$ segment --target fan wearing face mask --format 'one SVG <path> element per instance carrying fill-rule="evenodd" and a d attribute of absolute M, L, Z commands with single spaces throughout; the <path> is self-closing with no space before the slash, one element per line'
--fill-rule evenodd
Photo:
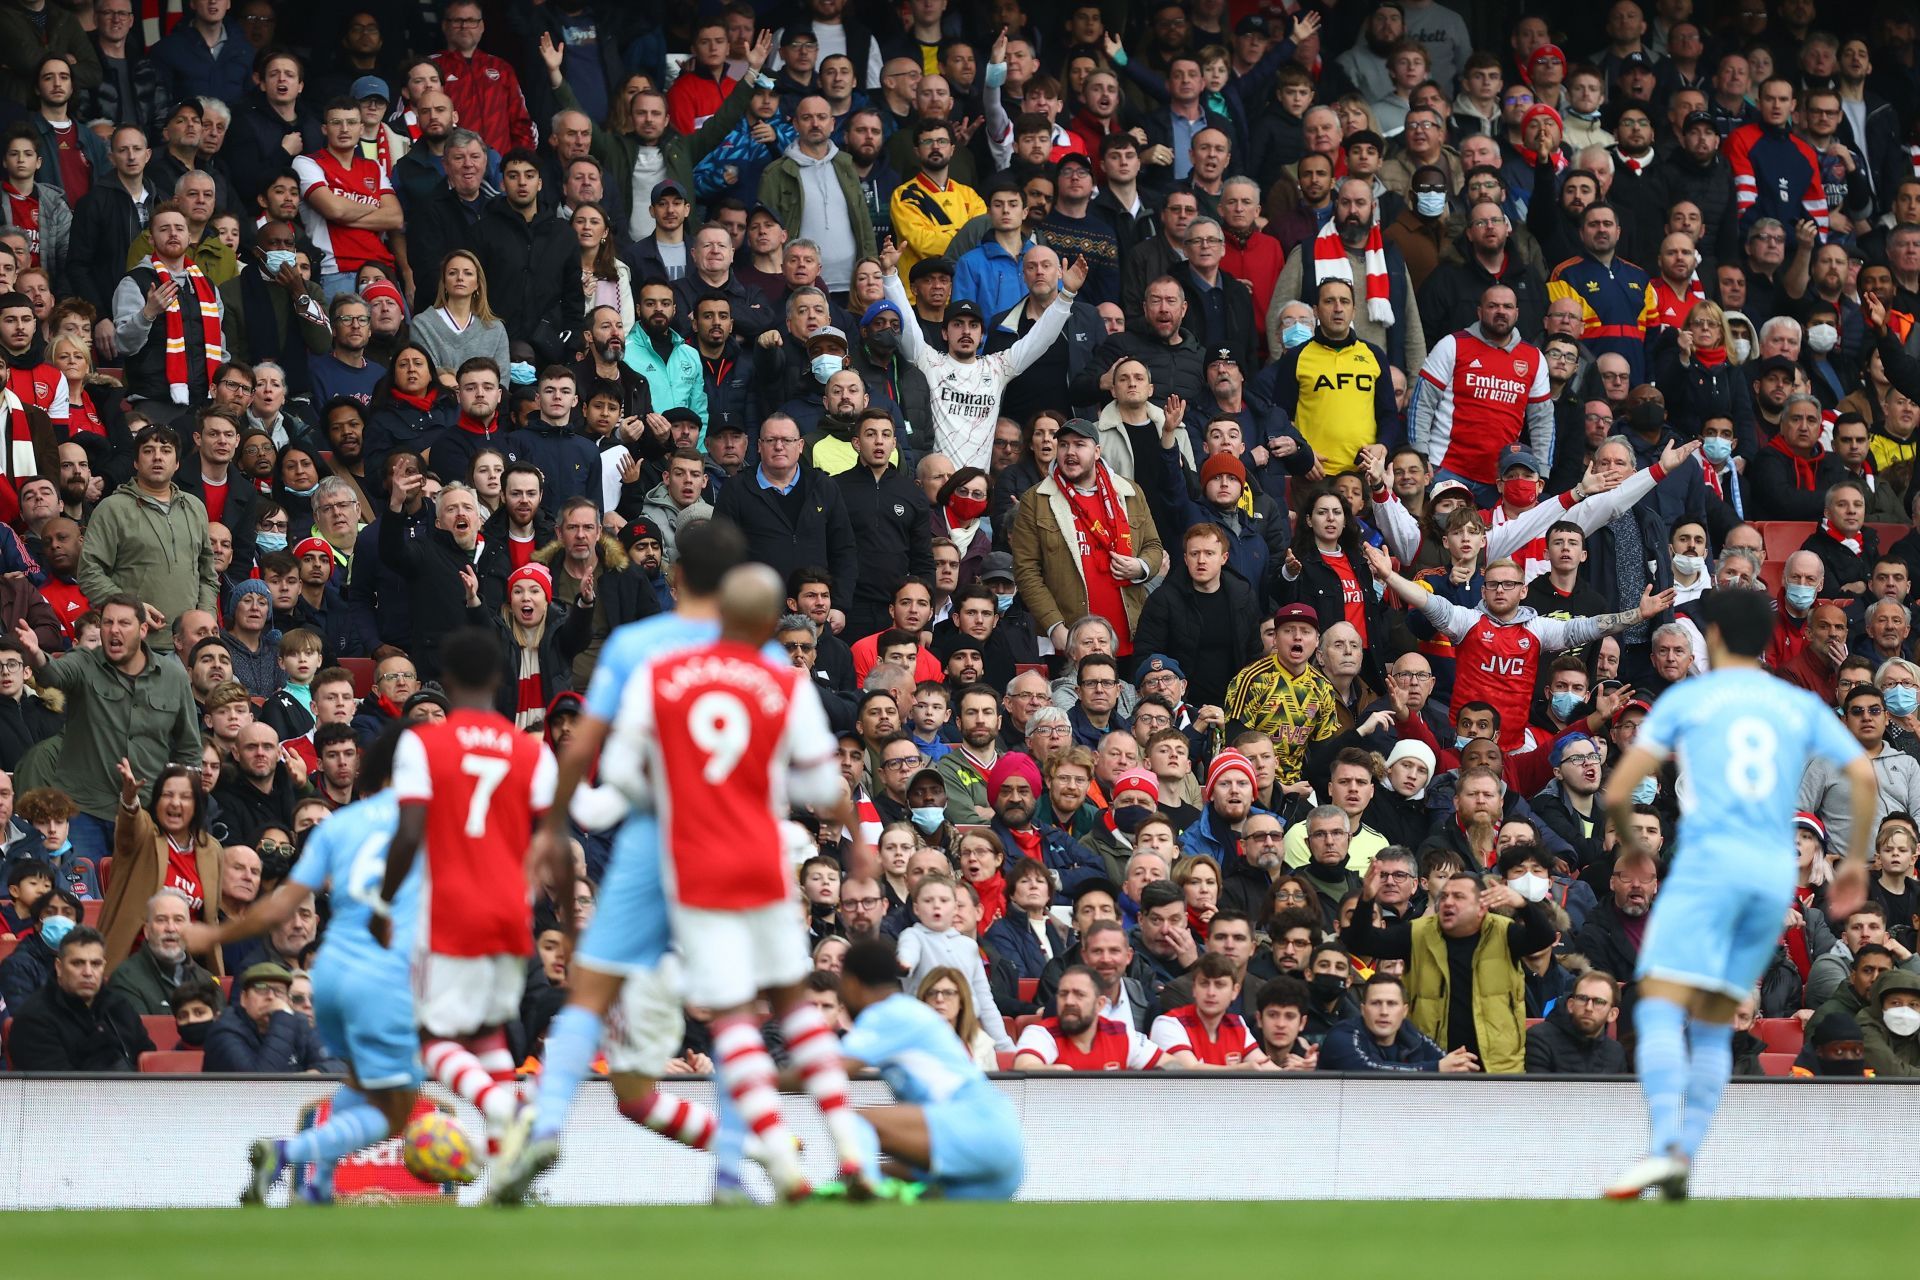
<path fill-rule="evenodd" d="M 1860 1018 L 1864 1064 L 1877 1077 L 1920 1077 L 1920 976 L 1896 968 L 1881 976 L 1870 990 Z"/>

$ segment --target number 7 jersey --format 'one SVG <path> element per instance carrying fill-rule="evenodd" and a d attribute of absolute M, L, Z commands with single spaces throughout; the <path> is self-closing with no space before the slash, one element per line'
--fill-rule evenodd
<path fill-rule="evenodd" d="M 426 867 L 426 951 L 448 957 L 532 954 L 532 907 L 524 864 L 535 821 L 552 803 L 557 773 L 556 760 L 541 738 L 520 732 L 495 711 L 454 710 L 443 722 L 414 725 L 397 742 L 392 789 L 400 805 L 425 805 L 427 817 L 422 854 Z"/>
<path fill-rule="evenodd" d="M 631 772 L 617 781 L 640 804 L 651 804 L 659 814 L 668 891 L 677 904 L 706 910 L 743 911 L 791 899 L 797 889 L 778 824 L 791 804 L 824 805 L 839 799 L 842 787 L 835 742 L 817 693 L 803 671 L 770 661 L 752 646 L 720 641 L 672 654 L 643 666 L 629 683 L 603 765 L 610 771 Z"/>

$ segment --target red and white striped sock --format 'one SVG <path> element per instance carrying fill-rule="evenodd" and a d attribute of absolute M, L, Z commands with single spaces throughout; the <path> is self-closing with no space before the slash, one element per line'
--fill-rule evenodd
<path fill-rule="evenodd" d="M 843 1163 L 860 1163 L 859 1121 L 848 1102 L 848 1079 L 842 1060 L 839 1040 L 816 1006 L 804 1001 L 783 1017 L 781 1026 L 790 1063 L 800 1075 L 806 1092 L 817 1103 Z"/>
<path fill-rule="evenodd" d="M 747 1016 L 735 1014 L 714 1025 L 714 1044 L 718 1072 L 744 1122 L 773 1151 L 792 1151 L 792 1139 L 782 1116 L 776 1086 L 776 1071 L 757 1026 Z"/>
<path fill-rule="evenodd" d="M 498 1079 L 481 1059 L 458 1042 L 450 1040 L 438 1040 L 428 1043 L 423 1051 L 423 1062 L 432 1077 L 454 1093 L 472 1103 L 485 1117 L 490 1134 L 503 1130 L 511 1120 L 518 1106 L 518 1089 L 510 1068 L 505 1079 Z"/>
<path fill-rule="evenodd" d="M 717 1130 L 717 1117 L 711 1109 L 698 1102 L 672 1096 L 655 1090 L 643 1098 L 620 1101 L 617 1108 L 622 1116 L 662 1136 L 696 1150 L 708 1150 Z"/>

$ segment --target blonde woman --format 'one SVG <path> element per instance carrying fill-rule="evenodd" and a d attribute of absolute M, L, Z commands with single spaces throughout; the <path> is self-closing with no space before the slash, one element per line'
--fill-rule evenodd
<path fill-rule="evenodd" d="M 930 971 L 920 983 L 915 996 L 939 1014 L 956 1033 L 977 1066 L 989 1071 L 998 1069 L 998 1061 L 992 1038 L 981 1025 L 976 1013 L 968 980 L 956 969 L 942 965 Z"/>
<path fill-rule="evenodd" d="M 583 319 L 600 306 L 615 307 L 620 313 L 623 332 L 632 332 L 635 314 L 630 269 L 614 252 L 611 221 L 604 208 L 597 203 L 585 202 L 573 211 L 571 222 L 580 256 Z"/>
<path fill-rule="evenodd" d="M 1221 883 L 1221 867 L 1211 855 L 1199 854 L 1181 858 L 1173 866 L 1171 876 L 1174 883 L 1182 889 L 1187 911 L 1189 926 L 1197 937 L 1205 938 L 1207 927 L 1217 910 Z"/>
<path fill-rule="evenodd" d="M 862 257 L 856 261 L 853 267 L 849 292 L 849 311 L 856 317 L 863 315 L 866 309 L 874 303 L 884 300 L 883 278 L 884 272 L 878 259 L 873 257 Z"/>
<path fill-rule="evenodd" d="M 1657 363 L 1654 380 L 1669 392 L 1669 417 L 1685 439 L 1699 437 L 1702 422 L 1711 417 L 1726 417 L 1733 421 L 1736 439 L 1745 451 L 1755 446 L 1755 427 L 1751 394 L 1744 378 L 1736 371 L 1729 314 L 1713 301 L 1701 300 L 1689 307 L 1675 340 Z"/>
<path fill-rule="evenodd" d="M 511 361 L 506 325 L 489 309 L 484 271 L 477 257 L 467 250 L 454 250 L 442 260 L 435 304 L 412 321 L 411 336 L 427 350 L 445 386 L 456 386 L 456 371 L 468 358 L 485 357 L 494 361 L 504 380 Z"/>
<path fill-rule="evenodd" d="M 99 389 L 107 394 L 112 405 L 118 408 L 118 384 L 110 379 L 95 377 L 91 342 L 67 333 L 60 333 L 47 344 L 47 358 L 66 380 L 70 410 L 69 425 L 71 431 L 106 436 L 107 428 L 90 390 Z"/>

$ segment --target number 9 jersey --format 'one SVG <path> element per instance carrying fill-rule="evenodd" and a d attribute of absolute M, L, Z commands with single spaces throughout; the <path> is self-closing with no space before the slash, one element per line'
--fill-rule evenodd
<path fill-rule="evenodd" d="M 669 896 L 680 906 L 720 911 L 744 911 L 788 901 L 796 891 L 779 823 L 791 805 L 830 805 L 843 793 L 836 744 L 817 694 L 803 671 L 769 661 L 758 649 L 734 642 L 720 641 L 675 653 L 644 665 L 628 685 L 602 765 L 627 775 L 609 778 L 639 804 L 652 806 L 659 814 Z"/>
<path fill-rule="evenodd" d="M 532 911 L 525 864 L 534 821 L 551 806 L 557 774 L 556 760 L 541 738 L 518 731 L 511 722 L 493 711 L 461 710 L 453 711 L 444 722 L 414 725 L 397 742 L 392 789 L 400 805 L 425 805 L 428 811 L 422 851 L 427 869 L 424 950 L 438 956 L 463 957 L 532 954 Z"/>

